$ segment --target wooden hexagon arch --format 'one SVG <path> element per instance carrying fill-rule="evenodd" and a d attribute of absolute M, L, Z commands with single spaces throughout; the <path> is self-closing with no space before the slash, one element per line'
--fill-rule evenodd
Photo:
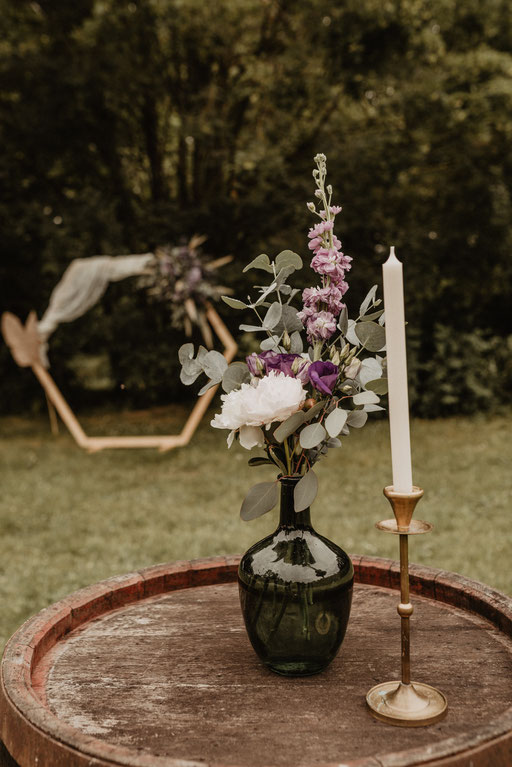
<path fill-rule="evenodd" d="M 79 446 L 92 453 L 109 448 L 157 448 L 162 452 L 188 444 L 217 390 L 218 386 L 213 387 L 199 397 L 180 434 L 176 435 L 134 436 L 110 436 L 90 437 L 84 431 L 75 415 L 51 376 L 41 362 L 40 351 L 40 341 L 37 328 L 37 313 L 31 311 L 24 327 L 21 322 L 15 315 L 8 312 L 3 313 L 1 324 L 2 334 L 17 364 L 22 367 L 31 367 L 42 386 L 49 402 L 55 409 Z M 212 305 L 208 303 L 205 308 L 206 319 L 211 329 L 223 344 L 225 357 L 228 363 L 232 361 L 237 351 L 237 345 L 229 331 Z"/>

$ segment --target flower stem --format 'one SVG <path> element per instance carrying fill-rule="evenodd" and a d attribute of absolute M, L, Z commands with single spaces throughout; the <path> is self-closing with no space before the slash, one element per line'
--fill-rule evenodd
<path fill-rule="evenodd" d="M 288 440 L 289 439 L 285 438 L 284 443 L 283 441 L 287 464 L 288 474 L 290 477 L 292 474 L 291 461 L 289 449 Z"/>

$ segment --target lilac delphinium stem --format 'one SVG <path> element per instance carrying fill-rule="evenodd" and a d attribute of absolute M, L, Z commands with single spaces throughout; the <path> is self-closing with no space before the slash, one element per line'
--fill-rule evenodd
<path fill-rule="evenodd" d="M 336 215 L 341 211 L 341 207 L 331 205 L 332 189 L 331 185 L 325 186 L 326 170 L 326 156 L 319 154 L 314 157 L 317 167 L 312 173 L 317 187 L 315 194 L 322 207 L 318 212 L 314 202 L 309 202 L 307 208 L 321 219 L 308 233 L 309 243 L 308 247 L 313 253 L 311 264 L 314 271 L 321 276 L 322 284 L 315 288 L 306 288 L 303 292 L 303 309 L 298 315 L 306 329 L 308 340 L 313 346 L 315 359 L 320 359 L 323 344 L 335 333 L 338 315 L 344 306 L 341 299 L 349 287 L 344 276 L 350 268 L 352 259 L 341 251 L 342 244 L 334 233 L 334 223 Z"/>

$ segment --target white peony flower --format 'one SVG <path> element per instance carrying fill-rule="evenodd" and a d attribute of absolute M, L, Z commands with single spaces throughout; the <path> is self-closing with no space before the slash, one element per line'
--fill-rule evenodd
<path fill-rule="evenodd" d="M 262 427 L 276 421 L 280 422 L 285 420 L 300 408 L 307 396 L 300 380 L 276 371 L 272 371 L 261 379 L 254 379 L 251 384 L 242 384 L 240 388 L 221 396 L 223 402 L 221 414 L 216 414 L 211 423 L 212 427 L 231 430 L 227 444 L 231 445 L 236 431 L 240 429 L 240 442 L 247 450 L 264 443 Z"/>

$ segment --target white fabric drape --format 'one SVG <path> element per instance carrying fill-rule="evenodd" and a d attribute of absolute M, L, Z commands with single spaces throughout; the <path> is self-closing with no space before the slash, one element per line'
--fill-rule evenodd
<path fill-rule="evenodd" d="M 81 316 L 99 300 L 107 289 L 109 282 L 119 281 L 130 276 L 142 274 L 146 266 L 155 256 L 151 253 L 136 255 L 110 256 L 95 256 L 88 258 L 74 259 L 66 270 L 50 296 L 49 306 L 38 324 L 38 331 L 41 342 L 41 362 L 48 367 L 47 350 L 47 340 L 61 322 L 69 322 Z"/>

